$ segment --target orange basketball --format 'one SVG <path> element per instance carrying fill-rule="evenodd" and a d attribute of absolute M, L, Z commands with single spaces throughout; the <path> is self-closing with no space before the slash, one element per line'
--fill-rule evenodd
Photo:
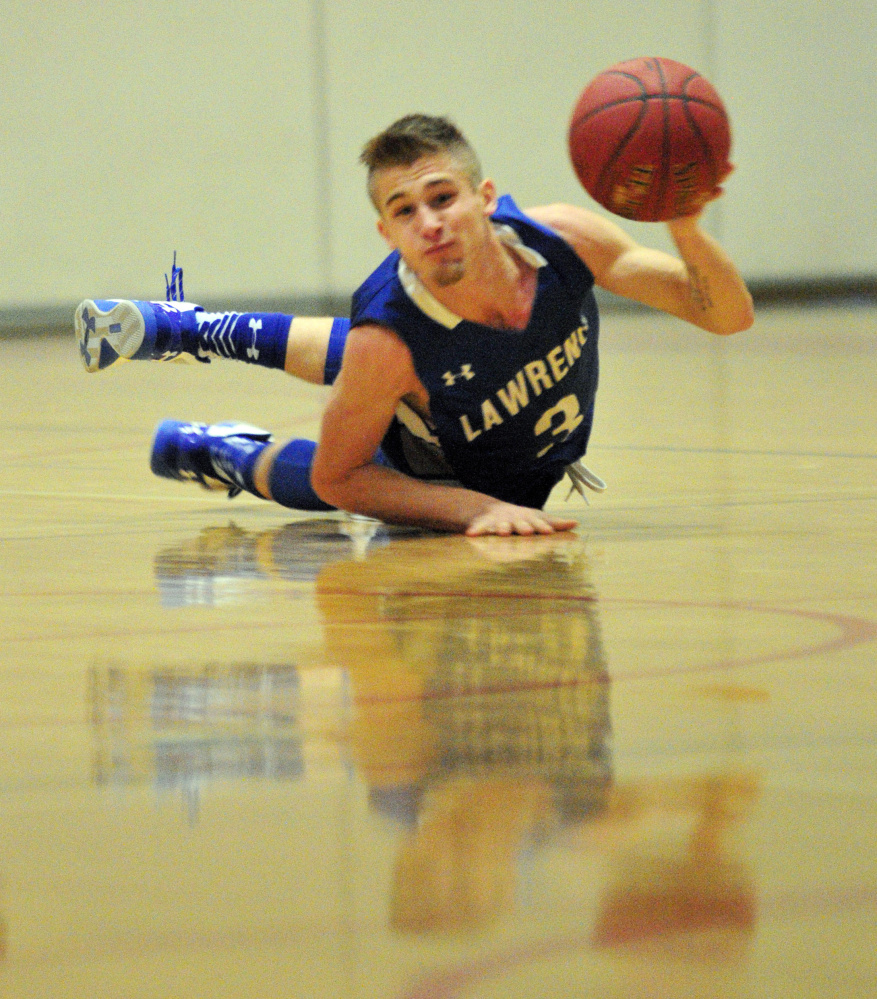
<path fill-rule="evenodd" d="M 588 84 L 575 105 L 569 128 L 569 150 L 574 170 L 585 189 L 597 202 L 615 214 L 638 221 L 664 221 L 698 212 L 708 200 L 730 170 L 731 133 L 727 114 L 718 93 L 699 72 L 681 63 L 666 58 L 650 57 L 618 63 L 601 73 Z"/>

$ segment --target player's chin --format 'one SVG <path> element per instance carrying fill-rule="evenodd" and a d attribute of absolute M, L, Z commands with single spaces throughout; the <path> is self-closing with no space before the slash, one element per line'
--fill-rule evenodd
<path fill-rule="evenodd" d="M 434 283 L 440 287 L 448 287 L 457 283 L 464 277 L 465 272 L 465 268 L 462 262 L 456 261 L 442 263 L 434 267 L 432 275 Z"/>

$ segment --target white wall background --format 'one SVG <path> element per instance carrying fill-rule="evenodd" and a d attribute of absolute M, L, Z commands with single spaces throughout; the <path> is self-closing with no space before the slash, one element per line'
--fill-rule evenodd
<path fill-rule="evenodd" d="M 383 255 L 357 159 L 362 143 L 394 119 L 413 110 L 450 114 L 474 141 L 489 174 L 524 205 L 562 198 L 595 207 L 575 180 L 566 158 L 565 127 L 576 95 L 593 75 L 615 61 L 640 55 L 665 55 L 696 66 L 719 88 L 731 115 L 737 171 L 707 220 L 751 279 L 877 276 L 877 69 L 877 7 L 872 0 L 627 0 L 554 0 L 226 0 L 75 3 L 62 0 L 0 0 L 0 309 L 62 306 L 87 296 L 163 297 L 163 276 L 176 249 L 185 269 L 187 296 L 196 301 L 297 298 L 350 292 Z M 667 246 L 662 226 L 622 223 L 645 243 Z"/>

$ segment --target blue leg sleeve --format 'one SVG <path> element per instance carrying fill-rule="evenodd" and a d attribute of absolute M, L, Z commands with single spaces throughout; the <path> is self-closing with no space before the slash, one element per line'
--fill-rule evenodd
<path fill-rule="evenodd" d="M 201 311 L 196 313 L 188 321 L 193 328 L 193 333 L 189 335 L 191 344 L 187 349 L 197 356 L 199 348 L 207 353 L 269 368 L 283 370 L 285 365 L 288 337 L 293 316 L 279 313 L 238 313 L 234 312 L 212 313 Z"/>

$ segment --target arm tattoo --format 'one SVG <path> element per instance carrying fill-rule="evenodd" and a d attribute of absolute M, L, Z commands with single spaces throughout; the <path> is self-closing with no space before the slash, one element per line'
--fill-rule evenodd
<path fill-rule="evenodd" d="M 692 298 L 696 304 L 702 311 L 706 311 L 712 308 L 714 304 L 709 291 L 709 283 L 706 277 L 694 266 L 689 266 L 688 270 L 690 282 L 690 289 Z"/>

